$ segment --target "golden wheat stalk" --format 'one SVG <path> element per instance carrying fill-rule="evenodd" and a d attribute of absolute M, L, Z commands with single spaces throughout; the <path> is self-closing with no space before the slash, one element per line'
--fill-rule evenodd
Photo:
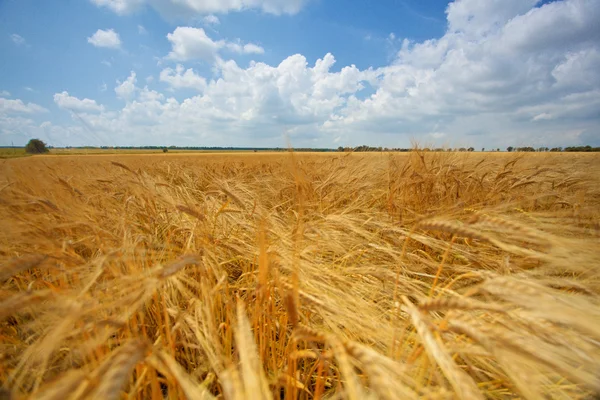
<path fill-rule="evenodd" d="M 257 349 L 244 306 L 241 300 L 237 301 L 237 326 L 235 334 L 236 342 L 240 359 L 242 377 L 246 394 L 250 394 L 257 399 L 272 399 L 272 395 L 259 358 Z"/>
<path fill-rule="evenodd" d="M 163 374 L 167 375 L 171 375 L 181 388 L 188 399 L 209 400 L 216 399 L 205 386 L 193 381 L 193 379 L 188 375 L 180 364 L 164 351 L 160 350 L 156 350 L 148 357 L 147 362 Z"/>
<path fill-rule="evenodd" d="M 482 399 L 484 398 L 472 378 L 463 371 L 455 364 L 442 343 L 436 340 L 429 328 L 426 318 L 410 301 L 406 296 L 402 296 L 405 311 L 409 314 L 423 344 L 427 351 L 432 363 L 437 364 L 440 368 L 452 386 L 458 397 L 462 399 Z"/>
<path fill-rule="evenodd" d="M 110 356 L 95 370 L 89 375 L 86 383 L 80 387 L 77 393 L 77 397 L 81 397 L 97 399 L 109 399 L 118 398 L 121 391 L 127 381 L 129 380 L 131 371 L 136 364 L 144 359 L 147 346 L 145 342 L 139 341 L 130 341 L 112 352 Z"/>

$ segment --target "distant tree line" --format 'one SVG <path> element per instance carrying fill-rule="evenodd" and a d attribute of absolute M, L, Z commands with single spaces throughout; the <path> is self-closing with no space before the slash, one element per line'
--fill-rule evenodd
<path fill-rule="evenodd" d="M 537 148 L 529 147 L 515 147 L 509 146 L 507 149 L 508 152 L 514 152 L 512 151 L 521 152 L 563 152 L 561 151 L 568 152 L 600 152 L 600 147 L 593 147 L 588 145 L 586 146 L 580 146 L 564 147 L 566 148 L 560 147 L 552 147 L 554 148 L 542 147 Z"/>
<path fill-rule="evenodd" d="M 600 152 L 600 147 L 592 147 L 588 145 L 587 146 L 567 147 L 563 151 L 570 152 Z"/>
<path fill-rule="evenodd" d="M 344 147 L 340 146 L 337 150 L 339 152 L 409 152 L 414 150 L 414 148 L 399 148 L 377 147 L 373 147 L 365 145 L 354 147 Z M 471 152 L 476 150 L 472 147 L 466 148 L 430 148 L 427 147 L 423 148 L 419 148 L 418 150 L 427 152 L 431 151 L 438 152 L 451 152 L 455 151 L 460 152 Z M 501 151 L 498 148 L 497 151 Z"/>
<path fill-rule="evenodd" d="M 95 149 L 118 150 L 162 150 L 163 152 L 167 152 L 171 150 L 184 150 L 207 151 L 279 151 L 283 152 L 291 150 L 288 148 L 274 147 L 229 147 L 207 146 L 172 146 L 165 147 L 167 146 L 99 146 L 101 147 L 89 146 L 76 147 L 68 146 L 64 148 L 69 149 Z M 336 149 L 324 148 L 294 148 L 291 149 L 298 152 L 332 152 Z"/>
<path fill-rule="evenodd" d="M 587 146 L 557 147 L 550 148 L 548 147 L 542 147 L 536 148 L 528 146 L 526 147 L 517 147 L 509 146 L 506 150 L 509 152 L 586 152 L 600 152 L 600 147 L 594 147 L 587 145 Z M 415 149 L 411 148 L 398 148 L 376 147 L 361 145 L 363 146 L 351 147 L 343 147 L 341 146 L 337 148 L 337 152 L 409 152 Z M 420 151 L 449 152 L 472 152 L 476 150 L 473 147 L 447 148 L 433 148 L 426 147 L 417 149 Z M 496 152 L 501 152 L 500 148 L 493 149 L 493 148 L 487 151 Z M 485 152 L 486 148 L 482 148 L 481 151 Z"/>
<path fill-rule="evenodd" d="M 354 147 L 344 147 L 340 146 L 337 150 L 339 152 L 380 152 L 384 151 L 401 152 L 408 152 L 413 149 L 407 148 L 393 148 L 373 147 L 365 145 Z"/>
<path fill-rule="evenodd" d="M 298 152 L 331 152 L 335 151 L 340 152 L 410 152 L 415 148 L 399 148 L 377 147 L 363 145 L 355 147 L 345 147 L 341 146 L 336 149 L 324 148 L 294 148 L 268 147 L 227 147 L 205 146 L 171 146 L 77 146 L 79 147 L 68 146 L 64 147 L 67 149 L 95 149 L 118 150 L 161 150 L 166 153 L 170 150 L 222 151 L 278 151 L 283 152 L 291 150 Z M 556 147 L 551 148 L 547 147 L 541 147 L 535 148 L 530 146 L 520 147 L 509 146 L 506 150 L 509 152 L 600 152 L 600 147 L 594 147 L 588 145 L 584 146 Z M 48 146 L 42 141 L 38 139 L 31 139 L 25 147 L 26 152 L 33 154 L 40 154 L 48 152 L 54 146 Z M 476 150 L 473 147 L 447 148 L 432 148 L 427 147 L 417 149 L 421 151 L 448 152 L 472 152 Z M 500 152 L 499 148 L 487 150 L 494 152 Z M 0 146 L 1 147 L 15 147 L 13 146 Z M 482 152 L 487 151 L 483 147 Z"/>

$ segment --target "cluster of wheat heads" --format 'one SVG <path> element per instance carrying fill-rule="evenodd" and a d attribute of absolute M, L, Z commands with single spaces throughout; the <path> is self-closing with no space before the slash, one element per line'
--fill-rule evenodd
<path fill-rule="evenodd" d="M 600 285 L 599 260 L 600 187 L 593 172 L 600 160 L 596 156 L 478 155 L 414 152 L 406 155 L 366 154 L 202 157 L 150 156 L 33 158 L 0 164 L 0 382 L 12 398 L 61 399 L 71 398 L 144 399 L 347 398 L 351 399 L 592 398 L 600 393 Z"/>

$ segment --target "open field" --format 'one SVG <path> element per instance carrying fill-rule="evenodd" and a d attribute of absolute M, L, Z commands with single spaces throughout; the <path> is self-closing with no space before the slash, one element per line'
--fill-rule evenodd
<path fill-rule="evenodd" d="M 83 148 L 53 148 L 44 156 L 60 156 L 103 155 L 111 156 L 120 155 L 160 155 L 164 154 L 162 149 L 121 149 Z M 254 154 L 253 150 L 223 150 L 219 151 L 211 150 L 196 150 L 174 149 L 170 149 L 166 155 L 178 154 L 183 155 L 216 154 L 228 153 L 226 154 Z M 14 148 L 6 148 L 0 148 L 0 159 L 23 157 L 32 155 L 25 152 L 25 148 L 20 147 Z"/>
<path fill-rule="evenodd" d="M 124 154 L 130 155 L 163 154 L 163 149 L 112 149 L 92 148 L 88 149 L 84 148 L 52 148 L 49 155 L 126 155 Z M 184 155 L 219 153 L 253 153 L 253 151 L 247 150 L 235 150 L 225 151 L 203 150 L 169 149 L 167 154 L 186 154 Z"/>
<path fill-rule="evenodd" d="M 24 148 L 0 148 L 0 159 L 14 158 L 21 157 L 29 156 L 30 155 L 26 153 Z"/>
<path fill-rule="evenodd" d="M 0 382 L 15 398 L 182 399 L 261 399 L 278 398 L 489 399 L 521 398 L 592 399 L 600 393 L 600 154 L 414 153 L 286 154 L 279 153 L 137 154 L 73 156 L 38 156 L 0 161 Z"/>

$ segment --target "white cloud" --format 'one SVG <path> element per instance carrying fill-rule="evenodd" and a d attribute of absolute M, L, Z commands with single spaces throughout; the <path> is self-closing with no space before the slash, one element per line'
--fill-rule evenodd
<path fill-rule="evenodd" d="M 248 54 L 264 54 L 264 49 L 260 46 L 250 43 L 249 44 L 245 44 L 243 47 L 243 53 Z"/>
<path fill-rule="evenodd" d="M 34 132 L 36 132 L 36 128 L 35 121 L 29 118 L 25 118 L 21 116 L 9 116 L 4 114 L 0 109 L 0 136 L 5 144 L 20 144 L 25 145 Z"/>
<path fill-rule="evenodd" d="M 210 38 L 202 28 L 186 27 L 177 27 L 174 32 L 167 35 L 167 39 L 171 42 L 172 49 L 167 58 L 172 60 L 181 61 L 185 61 L 195 59 L 203 60 L 211 62 L 216 60 L 218 53 L 222 48 L 240 54 L 264 54 L 264 49 L 258 45 L 250 43 L 246 44 L 242 44 L 238 39 L 236 42 L 228 42 L 224 40 L 216 41 Z"/>
<path fill-rule="evenodd" d="M 185 27 L 177 27 L 174 32 L 167 35 L 167 39 L 171 42 L 172 50 L 167 57 L 172 60 L 183 61 L 194 59 L 200 59 L 210 61 L 214 60 L 218 51 L 221 46 L 206 35 L 205 31 L 201 28 Z"/>
<path fill-rule="evenodd" d="M 599 50 L 600 28 L 596 22 L 600 17 L 600 8 L 595 0 L 576 0 L 555 2 L 534 8 L 522 1 L 481 1 L 464 0 L 451 3 L 448 9 L 449 30 L 442 38 L 416 43 L 405 41 L 394 64 L 377 70 L 378 77 L 374 84 L 375 94 L 365 99 L 349 99 L 349 105 L 323 126 L 334 134 L 358 137 L 361 129 L 372 129 L 382 134 L 397 131 L 417 136 L 441 121 L 450 134 L 444 140 L 456 140 L 474 144 L 492 142 L 500 146 L 507 142 L 529 141 L 543 144 L 563 141 L 562 133 L 575 124 L 597 131 L 600 121 L 594 108 L 600 106 L 600 61 Z M 553 126 L 538 125 L 549 116 L 553 118 Z"/>
<path fill-rule="evenodd" d="M 143 89 L 142 88 L 138 97 L 139 102 L 143 103 L 154 102 L 164 101 L 165 100 L 165 96 L 157 91 L 151 90 L 146 86 Z"/>
<path fill-rule="evenodd" d="M 283 145 L 281 134 L 287 132 L 293 135 L 300 135 L 313 130 L 338 107 L 344 104 L 344 95 L 360 89 L 362 78 L 368 78 L 371 72 L 361 72 L 355 67 L 346 67 L 337 73 L 329 71 L 335 61 L 329 54 L 310 68 L 302 55 L 296 55 L 288 58 L 275 67 L 262 63 L 253 63 L 247 68 L 242 68 L 232 61 L 219 61 L 215 66 L 221 78 L 206 82 L 193 71 L 180 66 L 174 69 L 165 69 L 160 78 L 174 87 L 194 87 L 201 90 L 203 94 L 179 101 L 146 88 L 140 89 L 135 86 L 135 74 L 117 88 L 128 87 L 129 102 L 120 110 L 114 113 L 106 111 L 98 114 L 82 114 L 74 123 L 80 123 L 80 118 L 98 134 L 112 137 L 117 144 L 148 142 L 194 143 L 198 140 L 219 145 L 227 145 L 233 137 L 236 145 L 266 145 L 274 140 L 279 145 Z M 87 140 L 96 143 L 96 139 L 88 134 Z M 167 139 L 175 135 L 177 139 Z"/>
<path fill-rule="evenodd" d="M 132 99 L 137 89 L 135 85 L 137 81 L 135 72 L 132 70 L 130 75 L 124 82 L 117 81 L 118 86 L 114 89 L 117 96 L 127 101 Z"/>
<path fill-rule="evenodd" d="M 231 42 L 225 44 L 225 47 L 231 51 L 240 54 L 264 54 L 264 49 L 260 46 L 251 43 L 249 44 L 243 44 Z"/>
<path fill-rule="evenodd" d="M 226 47 L 229 51 L 240 54 L 243 54 L 243 47 L 241 44 L 233 42 L 231 42 L 225 44 L 225 49 Z"/>
<path fill-rule="evenodd" d="M 90 112 L 99 112 L 104 111 L 104 106 L 97 104 L 95 100 L 87 99 L 89 98 L 80 99 L 76 97 L 70 95 L 66 90 L 61 93 L 54 94 L 53 98 L 55 103 L 61 108 L 73 111 Z"/>
<path fill-rule="evenodd" d="M 220 21 L 218 17 L 214 15 L 211 14 L 206 16 L 202 19 L 205 25 L 219 25 L 220 23 Z"/>
<path fill-rule="evenodd" d="M 10 35 L 10 37 L 14 44 L 15 44 L 18 46 L 24 45 L 26 44 L 26 40 L 21 36 L 17 34 L 14 33 Z"/>
<path fill-rule="evenodd" d="M 543 120 L 551 119 L 553 118 L 551 114 L 547 113 L 542 113 L 537 115 L 532 118 L 532 121 L 536 121 Z"/>
<path fill-rule="evenodd" d="M 112 63 L 106 60 L 102 60 L 101 63 L 102 64 L 110 68 L 111 66 L 112 68 Z"/>
<path fill-rule="evenodd" d="M 146 29 L 143 25 L 139 25 L 137 26 L 138 30 L 138 33 L 141 35 L 143 35 L 148 33 Z"/>
<path fill-rule="evenodd" d="M 18 99 L 14 100 L 10 99 L 0 98 L 0 114 L 8 114 L 17 113 L 30 114 L 48 112 L 47 109 L 34 103 L 29 103 L 25 104 L 22 100 Z"/>
<path fill-rule="evenodd" d="M 168 83 L 173 89 L 186 88 L 192 88 L 201 91 L 205 89 L 207 85 L 206 79 L 198 75 L 191 69 L 186 70 L 182 65 L 178 64 L 175 70 L 171 68 L 167 68 L 160 72 L 160 81 Z"/>
<path fill-rule="evenodd" d="M 448 23 L 448 30 L 452 33 L 459 32 L 471 37 L 478 37 L 493 33 L 503 26 L 513 18 L 517 17 L 526 13 L 536 4 L 541 0 L 459 0 L 450 3 L 446 11 Z"/>
<path fill-rule="evenodd" d="M 100 7 L 105 7 L 120 15 L 124 15 L 129 14 L 138 10 L 146 4 L 152 7 L 164 16 L 170 19 L 180 17 L 188 17 L 191 15 L 204 15 L 218 13 L 225 13 L 233 11 L 241 11 L 247 9 L 258 9 L 266 13 L 277 15 L 286 14 L 297 14 L 309 0 L 193 0 L 89 0 L 93 3 Z"/>
<path fill-rule="evenodd" d="M 11 93 L 5 90 L 1 90 L 3 91 L 0 91 L 0 97 L 10 97 Z"/>
<path fill-rule="evenodd" d="M 104 81 L 101 86 L 99 88 L 100 92 L 105 92 L 107 89 L 107 85 Z"/>
<path fill-rule="evenodd" d="M 5 144 L 24 145 L 33 137 L 38 138 L 51 145 L 60 145 L 64 146 L 73 144 L 84 138 L 81 144 L 86 143 L 86 136 L 87 132 L 82 126 L 64 126 L 54 125 L 48 121 L 42 122 L 41 124 L 33 119 L 20 116 L 11 116 L 3 115 L 0 111 L 0 136 Z"/>
<path fill-rule="evenodd" d="M 104 7 L 108 8 L 114 12 L 119 15 L 123 15 L 128 14 L 135 11 L 139 9 L 141 5 L 145 4 L 147 0 L 89 0 L 93 3 L 99 7 Z"/>
<path fill-rule="evenodd" d="M 97 47 L 117 49 L 121 47 L 121 41 L 119 35 L 112 29 L 105 30 L 99 29 L 91 36 L 87 38 L 87 42 Z"/>

